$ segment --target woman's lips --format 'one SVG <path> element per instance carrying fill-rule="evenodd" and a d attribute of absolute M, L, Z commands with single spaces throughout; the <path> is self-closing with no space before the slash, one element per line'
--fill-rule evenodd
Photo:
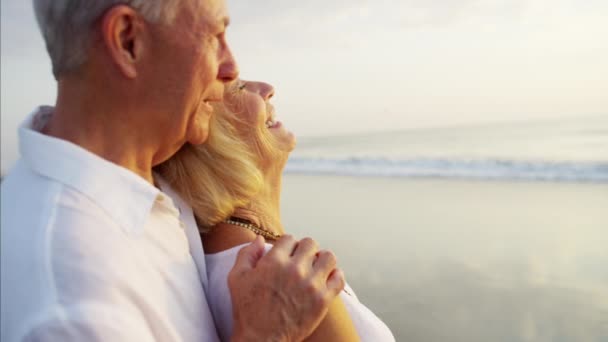
<path fill-rule="evenodd" d="M 265 122 L 265 126 L 269 129 L 281 128 L 281 122 L 279 121 L 274 121 L 274 119 L 271 119 Z"/>

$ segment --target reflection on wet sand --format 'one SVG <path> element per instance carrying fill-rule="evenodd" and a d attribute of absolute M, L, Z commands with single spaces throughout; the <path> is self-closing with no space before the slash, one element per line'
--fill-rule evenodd
<path fill-rule="evenodd" d="M 283 205 L 285 226 L 298 236 L 312 236 L 335 252 L 350 284 L 361 300 L 387 323 L 398 341 L 534 342 L 608 342 L 608 184 L 573 184 L 510 182 L 472 182 L 453 180 L 418 180 L 379 178 L 288 175 L 285 179 Z"/>
<path fill-rule="evenodd" d="M 428 265 L 424 271 L 420 271 L 421 266 L 404 266 L 398 278 L 388 276 L 390 270 L 373 267 L 366 274 L 350 275 L 348 280 L 358 289 L 363 301 L 369 301 L 401 341 L 579 341 L 608 341 L 608 291 L 599 287 L 583 289 L 556 282 L 538 281 L 538 275 L 479 269 L 461 264 L 445 262 L 441 264 Z"/>

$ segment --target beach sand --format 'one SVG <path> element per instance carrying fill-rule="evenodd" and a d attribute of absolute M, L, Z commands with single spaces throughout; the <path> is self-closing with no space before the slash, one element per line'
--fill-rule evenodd
<path fill-rule="evenodd" d="M 349 283 L 362 301 L 387 323 L 399 341 L 608 341 L 608 184 L 581 184 L 526 182 L 499 182 L 390 178 L 361 178 L 334 176 L 309 176 L 289 174 L 284 179 L 282 207 L 284 221 L 288 231 L 299 237 L 310 236 L 336 253 Z"/>

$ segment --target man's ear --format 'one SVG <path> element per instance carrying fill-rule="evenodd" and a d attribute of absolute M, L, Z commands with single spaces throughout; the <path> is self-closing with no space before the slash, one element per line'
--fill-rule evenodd
<path fill-rule="evenodd" d="M 144 35 L 145 23 L 142 17 L 134 10 L 128 6 L 124 5 L 117 5 L 108 10 L 103 16 L 101 26 L 101 30 L 103 41 L 108 52 L 114 63 L 125 77 L 134 79 L 137 75 L 137 64 L 141 60 L 144 47 Z"/>

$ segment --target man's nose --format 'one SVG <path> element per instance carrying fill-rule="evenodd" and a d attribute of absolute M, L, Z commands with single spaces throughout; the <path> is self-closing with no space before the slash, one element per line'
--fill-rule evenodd
<path fill-rule="evenodd" d="M 239 70 L 238 65 L 232 53 L 232 52 L 228 46 L 226 46 L 225 51 L 225 55 L 222 63 L 219 68 L 219 76 L 218 74 L 220 80 L 225 83 L 233 81 L 237 79 L 239 75 Z"/>

